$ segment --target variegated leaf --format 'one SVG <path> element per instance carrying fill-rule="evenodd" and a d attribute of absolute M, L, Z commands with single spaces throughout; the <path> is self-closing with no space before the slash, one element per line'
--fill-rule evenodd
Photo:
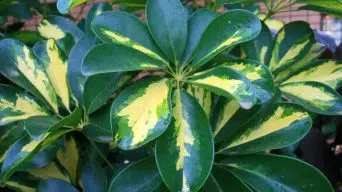
<path fill-rule="evenodd" d="M 171 123 L 165 133 L 157 139 L 156 147 L 155 151 L 158 168 L 161 175 L 165 183 L 172 192 L 185 191 L 198 191 L 204 183 L 209 175 L 213 163 L 214 151 L 214 145 L 212 133 L 208 119 L 204 111 L 194 98 L 185 91 L 177 89 L 173 96 L 173 107 Z"/>
<path fill-rule="evenodd" d="M 243 108 L 250 109 L 256 102 L 256 96 L 254 88 L 251 82 L 241 73 L 229 67 L 225 66 L 220 66 L 213 68 L 206 71 L 197 73 L 189 78 L 188 82 L 197 86 L 207 89 L 216 94 L 221 95 L 227 97 L 233 97 L 240 105 Z"/>
<path fill-rule="evenodd" d="M 150 78 L 142 80 L 127 88 L 117 96 L 112 105 L 111 114 L 111 124 L 113 133 L 118 139 L 118 145 L 121 149 L 128 150 L 137 148 L 143 145 L 161 135 L 166 129 L 170 121 L 171 115 L 171 93 L 170 80 L 164 78 L 162 79 L 158 77 L 150 77 Z"/>
<path fill-rule="evenodd" d="M 22 120 L 28 118 L 32 116 L 42 116 L 46 115 L 47 116 L 48 114 L 45 109 L 39 106 L 37 102 L 31 96 L 27 94 L 22 91 L 8 85 L 6 85 L 0 84 L 0 125 L 5 125 L 11 122 Z"/>
<path fill-rule="evenodd" d="M 240 106 L 238 102 L 231 98 L 222 98 L 224 97 L 220 98 L 215 107 L 213 117 L 212 115 L 213 123 L 213 129 L 214 135 L 216 138 L 216 135 L 223 129 L 226 124 L 234 115 L 240 108 Z"/>
<path fill-rule="evenodd" d="M 152 58 L 159 60 L 164 63 L 168 64 L 168 62 L 163 58 L 159 55 L 162 55 L 161 51 L 155 46 L 151 37 L 148 30 L 147 26 L 143 23 L 135 16 L 124 12 L 116 11 L 112 11 L 108 12 L 105 12 L 97 16 L 92 23 L 92 28 L 97 37 L 106 43 L 114 43 L 130 47 L 138 51 L 147 55 Z"/>
<path fill-rule="evenodd" d="M 30 49 L 21 42 L 13 39 L 5 39 L 0 42 L 0 60 L 3 62 L 0 66 L 0 72 L 9 79 L 14 82 L 18 85 L 29 91 L 41 99 L 46 101 L 52 108 L 56 112 L 58 111 L 57 104 L 57 98 L 49 79 L 42 65 L 38 61 L 33 54 Z"/>
<path fill-rule="evenodd" d="M 63 180 L 67 182 L 71 182 L 70 177 L 56 162 L 51 162 L 51 163 L 43 167 L 34 169 L 30 169 L 26 170 L 27 174 L 28 172 L 30 176 L 37 178 L 41 180 L 45 180 L 49 178 L 55 178 Z"/>
<path fill-rule="evenodd" d="M 95 18 L 96 18 L 101 14 L 106 11 L 110 11 L 112 10 L 112 6 L 108 3 L 97 3 L 92 6 L 88 12 L 85 18 L 85 27 L 84 27 L 87 34 L 90 35 L 95 36 L 94 32 L 92 28 L 92 23 L 93 23 Z"/>
<path fill-rule="evenodd" d="M 2 163 L 11 145 L 14 143 L 23 136 L 24 136 L 25 132 L 25 130 L 23 127 L 22 123 L 17 124 L 13 123 L 14 124 L 10 124 L 3 126 L 0 127 L 0 144 L 1 142 L 0 149 L 0 164 Z"/>
<path fill-rule="evenodd" d="M 262 22 L 262 29 L 259 35 L 254 39 L 245 43 L 241 44 L 242 47 L 247 56 L 248 59 L 251 59 L 259 61 L 264 64 L 268 64 L 272 51 L 273 39 L 272 34 L 270 30 L 264 22 Z"/>
<path fill-rule="evenodd" d="M 313 62 L 308 65 L 303 69 L 302 69 L 296 74 L 291 77 L 284 82 L 285 83 L 299 82 L 306 81 L 314 81 L 329 85 L 330 86 L 334 88 L 339 88 L 342 84 L 342 62 L 335 61 L 331 60 L 320 60 Z"/>
<path fill-rule="evenodd" d="M 251 40 L 256 37 L 260 33 L 261 29 L 261 25 L 259 19 L 254 14 L 244 10 L 233 10 L 224 13 L 218 16 L 208 25 L 204 31 L 200 41 L 192 53 L 190 58 L 193 62 L 193 65 L 198 67 L 204 64 L 224 50 L 237 44 Z"/>
<path fill-rule="evenodd" d="M 297 61 L 303 59 L 308 53 L 311 48 L 311 46 L 315 43 L 314 34 L 308 23 L 301 21 L 296 21 L 285 25 L 278 33 L 275 38 L 275 41 L 271 58 L 269 66 L 273 73 L 277 73 L 284 70 L 290 66 Z"/>
<path fill-rule="evenodd" d="M 128 46 L 110 43 L 105 44 L 101 44 L 94 47 L 88 52 L 83 61 L 82 70 L 82 74 L 86 76 L 90 76 L 98 74 L 127 71 L 144 70 L 153 70 L 162 69 L 166 67 L 165 63 L 146 54 L 133 48 Z M 101 57 L 98 56 L 101 55 Z"/>
<path fill-rule="evenodd" d="M 53 132 L 59 129 L 64 126 L 67 127 L 77 127 L 77 125 L 81 123 L 81 120 L 83 116 L 83 112 L 81 108 L 77 108 L 70 114 L 60 119 L 50 116 L 34 116 L 27 119 L 23 122 L 25 130 L 26 130 L 32 139 L 36 140 L 40 140 L 45 137 L 45 135 L 49 132 Z"/>
<path fill-rule="evenodd" d="M 286 97 L 291 101 L 303 106 L 307 109 L 316 113 L 328 115 L 342 115 L 342 97 L 332 88 L 324 84 L 317 82 L 309 81 L 307 82 L 297 82 L 285 84 L 280 87 L 281 90 Z"/>
<path fill-rule="evenodd" d="M 64 137 L 64 147 L 57 151 L 57 159 L 62 167 L 66 170 L 69 176 L 71 183 L 77 183 L 78 173 L 78 169 L 80 158 L 80 154 L 78 149 L 78 145 L 75 139 L 71 136 L 68 136 Z"/>
<path fill-rule="evenodd" d="M 233 139 L 228 141 L 219 148 L 219 153 L 230 154 L 246 154 L 284 147 L 289 145 L 298 141 L 306 135 L 310 129 L 312 124 L 312 120 L 307 112 L 299 106 L 287 103 L 275 104 L 265 108 L 260 111 L 251 119 L 246 124 L 239 128 L 239 130 L 235 135 Z"/>
<path fill-rule="evenodd" d="M 71 129 L 60 129 L 60 130 L 47 134 L 43 139 L 38 141 L 36 140 L 31 140 L 29 136 L 22 137 L 22 138 L 12 145 L 7 154 L 2 166 L 0 177 L 0 185 L 4 185 L 10 176 L 18 169 L 26 163 L 31 159 L 37 154 L 47 147 L 61 136 L 69 132 L 74 131 Z"/>
<path fill-rule="evenodd" d="M 273 82 L 273 78 L 271 73 L 266 66 L 256 61 L 252 60 L 245 60 L 239 59 L 237 60 L 233 60 L 226 63 L 222 64 L 224 66 L 228 66 L 235 70 L 240 72 L 245 76 L 252 82 L 254 89 L 257 98 L 259 103 L 264 103 L 268 101 L 273 97 L 275 90 L 275 88 Z"/>
<path fill-rule="evenodd" d="M 311 63 L 313 61 L 318 58 L 319 58 L 326 48 L 319 43 L 314 43 L 316 44 L 313 44 L 308 52 L 303 58 L 296 61 L 290 66 L 284 70 L 278 73 L 277 74 L 275 77 L 275 82 L 278 83 L 282 83 L 282 82 L 287 80 L 293 75 L 308 67 Z"/>
<path fill-rule="evenodd" d="M 39 180 L 33 177 L 31 177 L 25 173 L 23 174 L 21 173 L 20 175 L 16 175 L 10 178 L 6 183 L 6 187 L 7 187 L 14 190 L 14 191 L 23 192 L 35 192 L 39 182 Z"/>
<path fill-rule="evenodd" d="M 62 51 L 58 46 L 55 40 L 49 39 L 50 40 L 40 42 L 36 44 L 32 49 L 35 54 L 40 62 L 43 66 L 57 95 L 60 97 L 63 104 L 68 110 L 70 103 L 70 98 L 67 79 L 67 61 Z"/>
<path fill-rule="evenodd" d="M 49 16 L 42 20 L 38 27 L 38 32 L 39 30 L 40 35 L 48 39 L 52 39 L 57 40 L 64 38 L 67 34 L 67 33 L 71 34 L 76 42 L 80 40 L 84 35 L 84 32 L 77 27 L 72 21 L 66 18 L 65 17 L 52 15 L 53 16 Z"/>
<path fill-rule="evenodd" d="M 271 192 L 280 191 L 296 191 L 325 192 L 333 192 L 334 190 L 326 177 L 319 170 L 304 162 L 293 158 L 283 156 L 263 154 L 254 154 L 250 155 L 232 156 L 216 165 L 229 171 L 245 182 L 255 190 L 258 191 L 273 191 Z M 303 175 L 308 175 L 307 179 L 303 179 Z M 297 174 L 293 174 L 294 170 Z"/>
<path fill-rule="evenodd" d="M 246 110 L 240 107 L 238 103 L 233 99 L 226 98 L 221 96 L 217 101 L 213 109 L 211 119 L 211 123 L 213 130 L 215 139 L 215 143 L 221 143 L 222 141 L 229 140 L 233 139 L 235 134 L 240 130 L 238 129 L 251 119 L 260 109 L 261 105 L 255 105 L 250 109 Z"/>
<path fill-rule="evenodd" d="M 62 14 L 66 14 L 70 9 L 78 5 L 87 1 L 88 0 L 58 0 L 57 3 L 57 7 L 58 11 Z"/>
<path fill-rule="evenodd" d="M 208 117 L 209 118 L 210 118 L 212 107 L 212 93 L 209 91 L 203 88 L 197 86 L 191 85 L 189 85 L 187 89 L 187 92 L 194 97 L 204 110 Z"/>

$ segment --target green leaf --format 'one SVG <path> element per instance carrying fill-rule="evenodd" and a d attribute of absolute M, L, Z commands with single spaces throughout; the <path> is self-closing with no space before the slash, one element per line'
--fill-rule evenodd
<path fill-rule="evenodd" d="M 14 191 L 29 192 L 36 192 L 36 189 L 38 185 L 38 181 L 34 178 L 28 178 L 22 175 L 17 175 L 19 176 L 14 176 L 9 180 L 6 183 L 6 187 L 7 187 L 14 190 Z"/>
<path fill-rule="evenodd" d="M 58 192 L 62 191 L 71 192 L 77 192 L 79 191 L 70 184 L 62 180 L 54 178 L 50 178 L 41 182 L 40 183 L 37 189 L 37 192 Z"/>
<path fill-rule="evenodd" d="M 238 72 L 232 68 L 225 66 L 219 66 L 214 68 L 213 68 L 206 71 L 197 73 L 190 77 L 188 82 L 197 86 L 207 89 L 216 94 L 224 96 L 229 98 L 232 97 L 239 102 L 240 106 L 247 109 L 251 108 L 256 102 L 256 95 L 254 91 L 254 88 L 250 81 L 242 74 Z"/>
<path fill-rule="evenodd" d="M 214 154 L 214 144 L 209 121 L 204 111 L 194 98 L 185 91 L 177 89 L 173 96 L 173 104 L 172 119 L 168 128 L 164 134 L 157 139 L 155 153 L 159 171 L 165 183 L 172 192 L 183 191 L 198 191 L 203 185 L 210 173 L 213 162 Z"/>
<path fill-rule="evenodd" d="M 112 11 L 110 12 L 106 12 L 99 15 L 95 18 L 92 24 L 92 28 L 97 37 L 106 43 L 114 43 L 126 46 L 134 49 L 166 64 L 169 63 L 163 58 L 159 55 L 162 55 L 160 50 L 156 47 L 149 33 L 147 26 L 135 16 L 124 12 L 116 11 Z"/>
<path fill-rule="evenodd" d="M 194 97 L 201 106 L 205 112 L 208 118 L 210 118 L 212 107 L 212 93 L 209 91 L 200 87 L 192 85 L 188 85 L 187 91 L 190 95 Z"/>
<path fill-rule="evenodd" d="M 72 48 L 73 48 L 75 44 L 75 40 L 73 36 L 69 33 L 67 33 L 64 38 L 56 40 L 56 41 L 58 45 L 58 46 L 66 56 L 70 55 L 70 52 Z"/>
<path fill-rule="evenodd" d="M 106 11 L 108 11 L 112 10 L 112 7 L 107 3 L 99 3 L 94 5 L 93 5 L 90 10 L 89 10 L 85 19 L 85 30 L 87 34 L 93 34 L 93 31 L 91 25 L 95 18 L 102 13 Z"/>
<path fill-rule="evenodd" d="M 90 76 L 92 75 L 106 73 L 127 71 L 142 70 L 155 70 L 164 68 L 165 64 L 160 61 L 149 56 L 133 48 L 122 45 L 112 44 L 104 44 L 98 45 L 93 48 L 88 52 L 83 61 L 82 70 L 82 74 L 86 76 Z"/>
<path fill-rule="evenodd" d="M 16 170 L 22 166 L 31 159 L 37 154 L 47 147 L 61 136 L 73 130 L 71 129 L 60 129 L 60 130 L 47 134 L 46 137 L 42 140 L 36 141 L 38 140 L 32 140 L 27 136 L 23 137 L 11 146 L 2 165 L 2 168 L 0 176 L 0 182 L 3 186 L 8 179 Z"/>
<path fill-rule="evenodd" d="M 11 145 L 14 143 L 23 136 L 26 132 L 23 127 L 22 123 L 18 123 L 20 124 L 10 124 L 3 126 L 1 126 L 0 131 L 0 144 L 1 142 L 0 149 L 0 164 L 2 163 Z"/>
<path fill-rule="evenodd" d="M 262 22 L 262 28 L 260 34 L 254 40 L 241 44 L 242 47 L 247 56 L 248 59 L 251 59 L 259 61 L 264 64 L 268 64 L 272 52 L 273 40 L 272 34 L 270 30 L 264 22 Z"/>
<path fill-rule="evenodd" d="M 67 66 L 68 64 L 65 56 L 62 51 L 58 46 L 56 41 L 50 38 L 49 40 L 36 43 L 32 49 L 33 52 L 45 70 L 52 85 L 55 91 L 57 96 L 59 96 L 64 106 L 69 109 L 70 102 L 70 98 L 67 79 Z"/>
<path fill-rule="evenodd" d="M 77 99 L 80 105 L 85 106 L 88 114 L 92 113 L 100 107 L 112 94 L 116 90 L 125 82 L 129 79 L 129 76 L 122 73 L 108 73 L 91 76 L 87 78 L 86 76 L 82 75 L 81 70 L 82 61 L 86 54 L 96 43 L 96 39 L 88 35 L 80 40 L 74 47 L 71 52 L 69 57 L 68 74 L 68 79 L 70 83 L 71 90 L 72 90 L 74 95 Z M 99 82 L 102 86 L 98 86 Z"/>
<path fill-rule="evenodd" d="M 48 132 L 50 127 L 57 122 L 58 122 L 58 119 L 48 116 L 34 116 L 29 118 L 24 121 L 24 127 L 30 136 L 33 140 L 42 140 L 47 132 Z"/>
<path fill-rule="evenodd" d="M 316 11 L 328 14 L 330 14 L 334 15 L 338 17 L 342 17 L 342 2 L 339 0 L 323 0 L 325 1 L 319 0 L 298 0 L 299 3 L 303 3 L 308 4 L 297 8 L 300 10 L 309 10 Z"/>
<path fill-rule="evenodd" d="M 39 106 L 39 104 L 29 95 L 25 93 L 25 92 L 15 88 L 8 85 L 0 84 L 0 125 L 5 125 L 12 122 L 25 119 L 30 117 L 33 116 L 39 116 L 48 115 L 48 114 L 45 109 Z"/>
<path fill-rule="evenodd" d="M 275 38 L 275 43 L 274 43 L 272 55 L 269 64 L 270 70 L 276 74 L 281 71 L 286 69 L 294 63 L 299 60 L 300 60 L 306 56 L 310 50 L 312 45 L 315 43 L 314 34 L 308 23 L 301 21 L 296 21 L 287 24 L 279 31 Z"/>
<path fill-rule="evenodd" d="M 33 54 L 30 49 L 21 42 L 13 39 L 5 39 L 0 41 L 0 60 L 2 61 L 2 65 L 0 65 L 0 72 L 6 77 L 13 82 L 27 90 L 39 98 L 46 101 L 52 108 L 56 112 L 58 111 L 57 106 L 57 99 L 55 93 L 48 77 L 42 65 L 38 61 Z"/>
<path fill-rule="evenodd" d="M 335 17 L 340 18 L 342 17 L 342 13 L 341 9 L 342 9 L 341 5 L 340 5 L 337 7 L 330 8 L 326 7 L 317 6 L 313 5 L 306 5 L 299 7 L 298 10 L 305 10 L 314 11 L 322 13 L 337 16 Z M 342 3 L 338 3 L 340 4 Z"/>
<path fill-rule="evenodd" d="M 232 173 L 222 167 L 216 166 L 214 164 L 212 172 L 206 183 L 204 187 L 204 191 L 207 192 L 222 192 L 226 191 L 247 192 L 252 192 L 252 191 L 242 180 Z"/>
<path fill-rule="evenodd" d="M 220 148 L 218 153 L 231 154 L 245 154 L 252 153 L 285 147 L 298 141 L 306 135 L 312 126 L 312 120 L 307 112 L 299 106 L 288 103 L 283 103 L 281 104 L 275 104 L 264 108 L 260 111 L 245 124 L 239 128 L 239 130 L 235 135 L 233 139 L 226 142 Z"/>
<path fill-rule="evenodd" d="M 331 185 L 327 179 L 319 170 L 308 164 L 299 160 L 283 156 L 260 154 L 252 154 L 254 155 L 236 156 L 232 156 L 218 165 L 224 168 L 236 175 L 245 182 L 257 191 L 300 191 L 321 192 L 323 191 L 328 192 L 332 192 L 334 191 Z M 306 175 L 310 177 L 302 178 Z"/>
<path fill-rule="evenodd" d="M 150 78 L 142 80 L 125 89 L 117 96 L 112 105 L 111 114 L 111 119 L 112 131 L 115 138 L 118 138 L 118 147 L 125 150 L 129 150 L 137 148 L 145 144 L 159 136 L 165 131 L 170 121 L 171 113 L 171 85 L 170 80 L 163 78 L 163 79 L 156 77 L 150 77 Z"/>
<path fill-rule="evenodd" d="M 55 158 L 56 157 L 56 153 L 61 146 L 62 143 L 61 140 L 55 141 L 57 142 L 52 143 L 43 150 L 35 155 L 33 158 L 21 166 L 19 167 L 18 171 L 25 171 L 29 169 L 33 169 L 40 168 L 46 166 L 52 162 Z"/>
<path fill-rule="evenodd" d="M 327 48 L 321 45 L 323 44 L 317 43 L 313 43 L 310 49 L 304 57 L 298 60 L 294 61 L 294 63 L 290 66 L 284 70 L 280 72 L 276 75 L 274 79 L 276 83 L 282 83 L 282 82 L 287 80 L 292 76 L 305 69 L 312 63 L 316 63 L 317 62 L 312 62 L 319 58 L 326 49 Z"/>
<path fill-rule="evenodd" d="M 270 100 L 273 96 L 275 92 L 275 86 L 274 88 L 273 78 L 271 73 L 267 67 L 261 63 L 253 60 L 248 60 L 239 59 L 235 60 L 232 60 L 221 65 L 226 66 L 228 66 L 233 69 L 240 72 L 245 76 L 246 76 L 249 81 L 251 81 L 259 103 L 264 103 Z"/>
<path fill-rule="evenodd" d="M 52 133 L 57 130 L 64 126 L 73 127 L 75 127 L 80 123 L 83 116 L 82 109 L 78 108 L 76 108 L 71 114 L 61 119 L 57 119 L 53 117 L 47 116 L 37 116 L 31 117 L 25 120 L 24 123 L 24 127 L 29 134 L 32 139 L 37 140 L 41 140 L 45 137 L 46 133 L 50 132 Z"/>
<path fill-rule="evenodd" d="M 112 3 L 119 4 L 131 7 L 141 7 L 141 8 L 145 7 L 146 3 L 146 0 L 111 0 L 114 2 Z"/>
<path fill-rule="evenodd" d="M 342 62 L 330 60 L 320 60 L 312 62 L 311 63 L 304 68 L 303 68 L 295 74 L 286 80 L 284 83 L 289 83 L 307 81 L 313 81 L 322 83 L 330 86 L 333 88 L 339 88 L 342 84 Z"/>
<path fill-rule="evenodd" d="M 258 36 L 261 30 L 261 25 L 259 20 L 257 16 L 252 13 L 248 11 L 242 10 L 233 10 L 224 13 L 216 17 L 206 28 L 198 44 L 192 53 L 190 58 L 192 61 L 194 66 L 200 66 L 204 64 L 217 55 L 229 47 L 251 40 Z"/>
<path fill-rule="evenodd" d="M 93 162 L 86 162 L 83 167 L 81 173 L 81 179 L 84 192 L 107 192 L 108 185 L 106 176 L 100 165 L 97 164 L 99 163 Z"/>
<path fill-rule="evenodd" d="M 110 187 L 108 191 L 111 192 L 130 192 L 134 191 L 145 192 L 150 192 L 157 188 L 162 182 L 162 180 L 158 171 L 154 158 L 150 157 L 151 158 L 146 158 L 135 162 L 131 164 L 120 172 L 112 181 Z"/>
<path fill-rule="evenodd" d="M 87 1 L 88 0 L 58 0 L 57 3 L 57 7 L 58 11 L 62 14 L 65 14 L 72 8 Z"/>
<path fill-rule="evenodd" d="M 317 82 L 308 81 L 306 82 L 297 82 L 285 84 L 280 87 L 281 90 L 285 96 L 293 102 L 303 106 L 307 109 L 316 113 L 328 115 L 342 115 L 342 99 L 340 95 L 332 88 L 324 84 Z"/>
<path fill-rule="evenodd" d="M 265 1 L 267 0 L 217 0 L 216 5 L 219 6 L 226 4 L 230 4 L 243 3 L 253 3 Z"/>
<path fill-rule="evenodd" d="M 84 127 L 83 131 L 87 136 L 89 138 L 98 142 L 102 142 L 107 143 L 112 142 L 114 141 L 110 122 L 111 117 L 110 114 L 111 108 L 111 104 L 108 104 L 98 110 L 89 117 L 89 121 L 87 125 Z"/>
<path fill-rule="evenodd" d="M 186 46 L 183 55 L 183 59 L 181 60 L 185 61 L 189 59 L 188 58 L 200 41 L 200 39 L 205 29 L 216 16 L 216 13 L 208 9 L 200 9 L 191 15 L 188 22 L 188 37 Z"/>
<path fill-rule="evenodd" d="M 45 38 L 57 40 L 65 37 L 67 33 L 70 33 L 74 38 L 76 42 L 80 40 L 84 35 L 84 32 L 79 29 L 74 23 L 68 19 L 64 17 L 60 16 L 48 16 L 46 19 L 42 20 L 38 27 L 38 30 L 41 36 L 45 37 Z"/>
<path fill-rule="evenodd" d="M 78 41 L 72 49 L 71 48 L 70 54 L 68 60 L 68 67 L 67 72 L 69 85 L 74 97 L 76 97 L 77 101 L 83 106 L 84 106 L 83 92 L 84 92 L 84 86 L 87 79 L 85 75 L 84 77 L 81 72 L 81 68 L 83 59 L 88 51 L 94 46 L 96 42 L 96 38 L 91 36 L 92 35 L 86 35 Z"/>
<path fill-rule="evenodd" d="M 111 97 L 113 93 L 121 87 L 124 83 L 130 79 L 130 75 L 126 75 L 126 74 L 122 72 L 117 72 L 119 73 L 108 73 L 91 76 L 88 78 L 84 86 L 83 98 L 84 100 L 84 105 L 88 114 L 92 113 L 98 109 Z"/>
<path fill-rule="evenodd" d="M 146 17 L 148 26 L 152 37 L 163 52 L 175 65 L 178 65 L 187 42 L 188 26 L 188 19 L 186 11 L 182 4 L 179 0 L 167 1 L 169 0 L 148 0 L 146 6 Z"/>
<path fill-rule="evenodd" d="M 17 39 L 21 41 L 25 44 L 29 46 L 32 46 L 38 41 L 44 40 L 43 39 L 39 34 L 37 31 L 17 31 L 9 34 L 6 34 L 6 37 L 9 38 Z M 1 40 L 1 36 L 0 38 Z M 0 19 L 1 20 L 1 17 Z M 1 21 L 0 22 L 1 24 Z"/>

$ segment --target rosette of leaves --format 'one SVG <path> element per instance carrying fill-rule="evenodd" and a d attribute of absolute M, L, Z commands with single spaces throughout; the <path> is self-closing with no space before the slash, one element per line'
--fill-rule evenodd
<path fill-rule="evenodd" d="M 162 70 L 163 75 L 144 78 L 122 90 L 113 101 L 110 113 L 110 120 L 113 137 L 121 150 L 133 150 L 155 141 L 155 158 L 145 159 L 133 164 L 117 175 L 111 184 L 110 191 L 153 191 L 163 180 L 170 191 L 197 191 L 201 189 L 212 169 L 214 157 L 214 139 L 209 119 L 212 112 L 214 94 L 230 101 L 227 110 L 246 110 L 265 103 L 273 97 L 275 91 L 271 74 L 262 63 L 251 60 L 236 60 L 209 65 L 210 60 L 224 50 L 235 45 L 251 40 L 259 34 L 261 27 L 259 19 L 252 13 L 242 10 L 235 10 L 219 14 L 203 9 L 189 16 L 179 1 L 148 0 L 146 7 L 146 24 L 133 15 L 117 11 L 105 12 L 95 17 L 91 25 L 93 32 L 103 43 L 91 48 L 83 59 L 82 74 L 89 77 L 111 73 L 144 70 Z M 264 110 L 246 129 L 244 133 L 235 133 L 239 136 L 227 143 L 220 143 L 217 153 L 232 154 L 248 154 L 286 146 L 297 141 L 306 134 L 311 125 L 311 119 L 302 108 L 291 104 L 280 104 Z M 331 190 L 330 185 L 320 173 L 300 161 L 300 166 L 314 174 L 325 189 Z M 229 120 L 229 113 L 225 110 L 222 117 Z M 142 175 L 142 177 L 131 179 L 134 175 Z M 222 127 L 214 131 L 217 135 Z M 252 147 L 257 143 L 261 145 L 257 147 Z M 265 125 L 259 124 L 265 120 Z M 319 190 L 317 186 L 311 188 Z M 240 151 L 241 147 L 246 149 Z"/>
<path fill-rule="evenodd" d="M 243 110 L 235 100 L 219 96 L 210 117 L 215 140 L 215 160 L 209 175 L 206 175 L 207 179 L 199 180 L 204 167 L 200 158 L 193 158 L 196 153 L 187 147 L 183 166 L 178 172 L 166 163 L 173 160 L 172 149 L 168 149 L 166 144 L 172 139 L 168 134 L 169 130 L 156 141 L 155 157 L 150 157 L 134 162 L 115 176 L 109 187 L 109 191 L 113 192 L 120 191 L 177 191 L 244 191 L 248 192 L 257 191 L 334 191 L 329 182 L 322 173 L 315 168 L 298 159 L 272 154 L 267 151 L 289 145 L 298 141 L 307 134 L 311 127 L 312 119 L 305 109 L 295 104 L 277 102 L 277 96 L 273 101 L 263 105 L 258 105 L 249 110 Z M 191 100 L 198 107 L 197 112 L 202 114 L 202 118 L 206 118 L 206 113 L 194 99 Z M 299 179 L 304 175 L 311 179 Z M 160 150 L 169 152 L 160 154 Z"/>
<path fill-rule="evenodd" d="M 277 34 L 274 39 L 269 29 L 263 24 L 262 30 L 259 36 L 254 40 L 242 45 L 243 50 L 246 54 L 247 58 L 257 60 L 266 64 L 273 74 L 275 83 L 281 91 L 284 99 L 298 104 L 315 113 L 327 115 L 342 115 L 342 97 L 334 90 L 341 86 L 342 74 L 342 62 L 326 59 L 322 60 L 318 59 L 326 48 L 315 40 L 314 34 L 308 23 L 301 21 L 296 21 L 285 25 Z"/>
<path fill-rule="evenodd" d="M 0 164 L 2 165 L 0 177 L 2 186 L 5 185 L 20 191 L 34 191 L 40 179 L 47 179 L 51 177 L 61 179 L 60 172 L 55 170 L 56 166 L 49 163 L 53 161 L 58 161 L 58 167 L 64 166 L 67 171 L 62 171 L 69 179 L 62 179 L 76 185 L 77 183 L 75 174 L 78 174 L 78 166 L 70 165 L 65 158 L 73 160 L 70 155 L 65 155 L 66 151 L 71 150 L 71 156 L 78 156 L 79 151 L 74 149 L 62 149 L 60 143 L 60 137 L 72 131 L 81 131 L 86 134 L 88 133 L 85 127 L 96 126 L 103 128 L 102 133 L 110 132 L 110 128 L 106 129 L 105 123 L 110 121 L 102 122 L 104 114 L 100 109 L 96 114 L 92 113 L 101 107 L 110 96 L 128 79 L 125 73 L 113 73 L 87 79 L 82 79 L 83 76 L 77 76 L 77 67 L 80 71 L 82 57 L 90 46 L 94 46 L 96 41 L 94 35 L 88 30 L 83 31 L 66 18 L 55 16 L 51 16 L 42 21 L 39 27 L 39 33 L 48 40 L 38 42 L 31 48 L 14 39 L 5 39 L 0 41 L 0 57 L 2 62 L 0 66 L 0 73 L 17 85 L 0 85 L 1 92 L 0 97 Z M 97 15 L 109 7 L 105 5 L 100 4 L 91 9 L 87 17 L 87 24 Z M 27 175 L 30 181 L 24 182 L 20 179 L 22 174 Z M 100 87 L 96 90 L 93 86 L 100 82 L 107 88 Z M 73 147 L 75 142 L 69 145 L 64 141 L 65 148 Z M 93 134 L 95 139 L 100 134 Z M 47 183 L 53 185 L 55 180 Z M 27 171 L 16 174 L 17 171 Z M 71 172 L 69 175 L 64 172 Z"/>

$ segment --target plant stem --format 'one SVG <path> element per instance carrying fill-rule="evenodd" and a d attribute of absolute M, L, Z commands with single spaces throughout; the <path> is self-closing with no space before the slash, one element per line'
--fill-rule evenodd
<path fill-rule="evenodd" d="M 84 134 L 84 135 L 88 140 L 90 143 L 95 149 L 99 155 L 108 165 L 113 172 L 115 169 L 113 166 L 106 157 L 97 146 L 94 142 L 94 141 L 91 140 L 88 136 Z"/>

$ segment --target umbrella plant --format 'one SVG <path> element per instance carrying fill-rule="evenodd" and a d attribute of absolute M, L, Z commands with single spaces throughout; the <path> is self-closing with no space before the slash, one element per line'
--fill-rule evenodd
<path fill-rule="evenodd" d="M 341 86 L 342 70 L 342 63 L 338 61 L 326 59 L 322 60 L 318 59 L 326 48 L 315 40 L 314 34 L 308 23 L 301 21 L 297 21 L 286 24 L 276 35 L 274 41 L 270 31 L 266 25 L 264 25 L 261 34 L 254 40 L 244 44 L 242 46 L 247 58 L 257 60 L 267 65 L 272 72 L 275 83 L 281 90 L 284 98 L 298 104 L 315 113 L 327 115 L 342 115 L 342 100 L 340 95 L 334 90 Z"/>
<path fill-rule="evenodd" d="M 288 100 L 283 100 L 275 69 L 292 66 L 291 61 L 311 60 L 314 56 L 310 57 L 299 51 L 308 44 L 311 51 L 318 46 L 312 41 L 301 45 L 305 40 L 299 35 L 290 38 L 289 44 L 286 32 L 279 32 L 275 41 L 272 54 L 268 45 L 274 44 L 272 38 L 264 39 L 266 28 L 255 14 L 245 10 L 233 10 L 218 14 L 208 9 L 201 9 L 190 15 L 179 0 L 148 0 L 145 9 L 146 21 L 125 12 L 109 11 L 111 7 L 101 3 L 91 9 L 83 22 L 78 27 L 62 16 L 51 16 L 44 19 L 38 27 L 40 34 L 47 39 L 29 48 L 17 40 L 7 39 L 0 41 L 0 72 L 16 85 L 1 85 L 0 100 L 0 133 L 4 133 L 0 140 L 1 185 L 20 191 L 185 191 L 334 191 L 329 182 L 322 173 L 315 168 L 297 159 L 271 154 L 272 150 L 285 147 L 300 141 L 308 132 L 312 125 L 311 117 L 305 108 L 320 113 L 338 113 L 315 100 L 333 96 L 312 95 L 308 97 L 316 102 L 306 104 L 284 94 Z M 217 60 L 217 55 L 241 45 L 249 58 Z M 339 85 L 339 77 L 329 81 L 328 85 Z M 273 65 L 269 62 L 265 55 L 272 55 Z M 288 84 L 281 84 L 280 88 L 285 93 L 283 86 Z M 312 110 L 313 105 L 321 110 Z M 294 48 L 287 48 L 294 43 Z"/>

